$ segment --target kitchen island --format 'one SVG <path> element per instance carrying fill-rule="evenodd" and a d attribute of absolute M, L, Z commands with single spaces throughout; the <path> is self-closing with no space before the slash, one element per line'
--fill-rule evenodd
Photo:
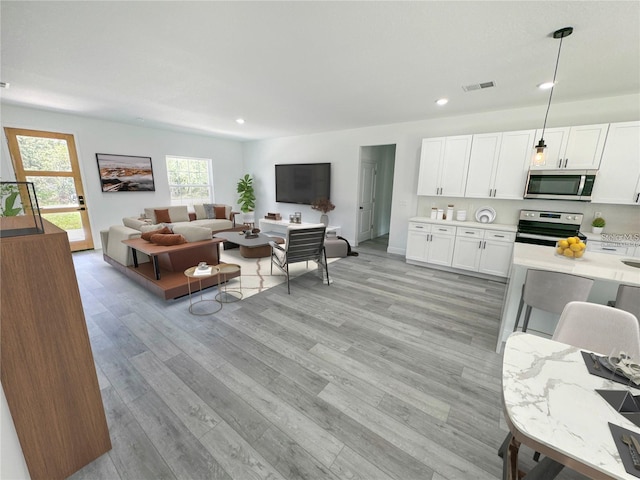
<path fill-rule="evenodd" d="M 581 259 L 575 260 L 554 255 L 555 247 L 520 243 L 515 243 L 513 251 L 512 262 L 508 284 L 502 308 L 502 314 L 496 347 L 496 351 L 500 352 L 504 343 L 513 330 L 515 323 L 518 306 L 527 270 L 530 268 L 572 274 L 594 279 L 594 284 L 587 301 L 600 304 L 605 304 L 616 297 L 617 289 L 620 284 L 640 286 L 640 269 L 626 265 L 621 261 L 633 257 L 628 257 L 587 251 Z M 527 332 L 544 336 L 550 338 L 556 326 L 558 316 L 533 308 Z"/>

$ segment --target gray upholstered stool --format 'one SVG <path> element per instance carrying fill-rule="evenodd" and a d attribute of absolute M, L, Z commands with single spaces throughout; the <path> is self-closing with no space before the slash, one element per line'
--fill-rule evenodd
<path fill-rule="evenodd" d="M 522 331 L 526 332 L 533 307 L 555 314 L 561 314 L 566 304 L 572 301 L 586 301 L 594 281 L 590 279 L 570 274 L 541 270 L 529 269 L 526 274 L 513 332 L 517 330 L 524 303 L 527 304 Z"/>
<path fill-rule="evenodd" d="M 327 258 L 346 257 L 348 253 L 348 245 L 345 240 L 334 238 L 329 239 L 325 239 L 324 244 Z"/>
<path fill-rule="evenodd" d="M 609 305 L 619 309 L 624 310 L 633 314 L 640 320 L 640 287 L 628 285 L 619 285 L 615 301 L 608 303 Z"/>

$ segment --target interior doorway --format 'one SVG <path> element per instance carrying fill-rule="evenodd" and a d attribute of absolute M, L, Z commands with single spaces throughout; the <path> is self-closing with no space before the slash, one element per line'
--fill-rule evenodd
<path fill-rule="evenodd" d="M 388 244 L 388 238 L 390 229 L 396 144 L 388 145 L 366 146 L 360 146 L 359 191 L 357 243 L 369 242 L 386 251 Z"/>
<path fill-rule="evenodd" d="M 5 128 L 10 153 L 17 181 L 33 182 L 42 217 L 67 232 L 72 252 L 94 248 L 91 232 L 75 143 L 73 135 L 61 133 L 11 128 Z"/>

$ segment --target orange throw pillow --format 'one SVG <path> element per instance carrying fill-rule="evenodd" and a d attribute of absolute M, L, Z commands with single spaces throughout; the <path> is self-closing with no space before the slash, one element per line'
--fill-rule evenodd
<path fill-rule="evenodd" d="M 156 218 L 156 223 L 171 223 L 171 220 L 168 211 L 168 209 L 161 209 L 159 210 L 154 210 L 154 211 Z"/>
<path fill-rule="evenodd" d="M 151 236 L 155 235 L 156 234 L 170 234 L 173 232 L 167 227 L 163 227 L 163 228 L 146 232 L 142 233 L 141 238 L 147 241 L 151 241 Z"/>
<path fill-rule="evenodd" d="M 215 218 L 218 219 L 225 219 L 226 217 L 225 215 L 226 211 L 226 207 L 224 206 L 219 206 L 221 207 L 215 206 L 214 205 Z"/>
<path fill-rule="evenodd" d="M 156 234 L 151 236 L 151 242 L 158 245 L 165 246 L 169 246 L 182 244 L 187 242 L 184 236 L 180 234 Z"/>

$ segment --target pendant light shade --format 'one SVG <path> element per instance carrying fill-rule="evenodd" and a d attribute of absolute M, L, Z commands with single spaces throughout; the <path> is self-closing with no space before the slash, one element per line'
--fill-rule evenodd
<path fill-rule="evenodd" d="M 545 153 L 546 145 L 544 142 L 544 132 L 546 128 L 546 124 L 554 88 L 555 88 L 557 72 L 562 44 L 562 39 L 572 34 L 574 28 L 570 27 L 565 27 L 554 32 L 553 33 L 553 38 L 560 39 L 560 41 L 553 79 L 552 86 L 550 90 L 549 99 L 540 140 L 536 146 L 536 152 L 531 163 L 535 166 L 544 166 L 546 163 Z"/>

